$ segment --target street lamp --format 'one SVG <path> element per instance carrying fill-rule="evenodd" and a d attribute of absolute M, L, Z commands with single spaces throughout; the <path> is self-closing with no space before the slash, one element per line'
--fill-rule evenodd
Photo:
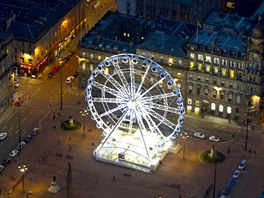
<path fill-rule="evenodd" d="M 87 110 L 85 108 L 84 110 L 80 110 L 80 113 L 83 118 L 83 138 L 85 135 L 85 117 L 89 114 Z"/>
<path fill-rule="evenodd" d="M 26 165 L 24 164 L 20 166 L 18 166 L 18 168 L 22 174 L 22 180 L 23 190 L 23 194 L 25 191 L 25 187 L 24 189 L 25 184 L 24 186 L 24 180 L 26 172 L 28 169 Z"/>
<path fill-rule="evenodd" d="M 185 160 L 185 142 L 188 137 L 189 139 L 189 136 L 187 132 L 183 132 L 185 133 L 181 133 L 180 135 L 183 139 L 184 143 L 183 141 L 183 160 Z"/>

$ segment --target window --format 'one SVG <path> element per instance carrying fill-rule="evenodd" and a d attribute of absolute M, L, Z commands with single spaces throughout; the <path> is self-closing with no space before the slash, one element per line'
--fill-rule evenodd
<path fill-rule="evenodd" d="M 225 81 L 221 81 L 221 85 L 224 86 L 225 86 Z"/>
<path fill-rule="evenodd" d="M 227 114 L 231 114 L 232 113 L 232 109 L 229 105 L 227 108 Z"/>
<path fill-rule="evenodd" d="M 33 62 L 33 60 L 32 59 L 28 59 L 30 66 Z"/>
<path fill-rule="evenodd" d="M 229 85 L 230 89 L 231 88 L 233 87 L 233 83 L 230 82 Z"/>
<path fill-rule="evenodd" d="M 199 61 L 203 61 L 203 55 L 199 54 L 198 55 L 198 59 Z"/>
<path fill-rule="evenodd" d="M 190 98 L 187 99 L 187 104 L 190 105 L 192 105 L 192 99 Z"/>
<path fill-rule="evenodd" d="M 94 67 L 93 68 L 93 64 L 90 64 L 90 71 L 93 71 Z M 84 63 L 83 65 L 85 65 Z"/>
<path fill-rule="evenodd" d="M 180 60 L 178 61 L 179 65 L 182 65 L 182 60 Z"/>
<path fill-rule="evenodd" d="M 189 85 L 189 93 L 192 93 L 192 85 Z"/>
<path fill-rule="evenodd" d="M 225 93 L 226 92 L 222 91 L 220 93 L 220 99 L 223 100 L 224 100 Z"/>
<path fill-rule="evenodd" d="M 197 79 L 199 82 L 201 80 L 201 76 L 198 76 Z"/>
<path fill-rule="evenodd" d="M 209 80 L 208 78 L 207 78 L 205 78 L 205 82 L 207 82 L 208 84 Z"/>
<path fill-rule="evenodd" d="M 82 52 L 82 56 L 85 57 L 86 55 L 86 53 L 84 52 Z"/>
<path fill-rule="evenodd" d="M 213 71 L 213 73 L 217 75 L 219 71 L 219 68 L 216 66 L 214 66 Z"/>
<path fill-rule="evenodd" d="M 211 105 L 211 110 L 215 110 L 216 109 L 216 105 L 217 104 L 213 103 Z"/>
<path fill-rule="evenodd" d="M 237 95 L 236 98 L 236 103 L 239 104 L 240 104 L 241 100 L 241 96 L 239 95 Z"/>
<path fill-rule="evenodd" d="M 198 63 L 198 71 L 202 71 L 203 68 L 203 64 L 202 63 Z"/>
<path fill-rule="evenodd" d="M 227 74 L 227 69 L 225 68 L 221 68 L 221 74 L 224 78 Z"/>
<path fill-rule="evenodd" d="M 208 88 L 205 88 L 204 91 L 205 95 L 208 95 Z"/>
<path fill-rule="evenodd" d="M 109 68 L 108 67 L 104 67 L 104 72 L 105 74 L 109 74 Z"/>
<path fill-rule="evenodd" d="M 244 64 L 240 62 L 237 64 L 239 70 L 243 70 L 244 67 L 243 66 Z"/>
<path fill-rule="evenodd" d="M 233 95 L 234 94 L 230 93 L 228 95 L 228 101 L 231 102 L 232 102 Z"/>
<path fill-rule="evenodd" d="M 190 53 L 190 59 L 194 59 L 195 55 L 194 53 Z"/>
<path fill-rule="evenodd" d="M 212 98 L 216 99 L 214 98 L 216 98 L 216 94 L 217 94 L 216 90 L 212 90 Z"/>
<path fill-rule="evenodd" d="M 90 59 L 93 59 L 94 57 L 94 55 L 92 54 L 90 54 Z"/>
<path fill-rule="evenodd" d="M 223 59 L 222 60 L 222 66 L 227 66 L 227 60 Z"/>
<path fill-rule="evenodd" d="M 102 56 L 100 55 L 98 55 L 98 60 L 101 60 L 102 58 Z"/>
<path fill-rule="evenodd" d="M 199 95 L 200 95 L 200 87 L 197 87 L 196 94 Z"/>
<path fill-rule="evenodd" d="M 194 68 L 194 62 L 192 60 L 190 63 L 190 69 Z"/>
<path fill-rule="evenodd" d="M 205 59 L 205 60 L 207 63 L 211 63 L 211 57 L 210 56 L 206 56 Z"/>
<path fill-rule="evenodd" d="M 235 71 L 234 70 L 230 70 L 230 76 L 229 74 L 230 78 L 234 78 L 235 74 Z"/>
<path fill-rule="evenodd" d="M 219 58 L 214 58 L 213 60 L 215 61 L 212 63 L 217 64 L 219 65 Z"/>
<path fill-rule="evenodd" d="M 236 62 L 234 61 L 230 61 L 230 66 L 231 68 L 235 68 L 236 64 Z"/>
<path fill-rule="evenodd" d="M 211 67 L 210 65 L 206 65 L 206 68 L 205 69 L 207 73 L 210 73 Z"/>
<path fill-rule="evenodd" d="M 193 75 L 191 73 L 189 76 L 190 79 L 193 79 Z"/>
<path fill-rule="evenodd" d="M 196 100 L 195 103 L 196 106 L 200 106 L 200 101 L 198 100 Z"/>
<path fill-rule="evenodd" d="M 219 105 L 219 112 L 223 112 L 223 108 L 224 110 L 223 106 L 224 105 Z"/>

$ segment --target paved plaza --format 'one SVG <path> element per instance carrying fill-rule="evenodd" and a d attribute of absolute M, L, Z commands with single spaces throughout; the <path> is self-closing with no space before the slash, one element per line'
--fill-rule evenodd
<path fill-rule="evenodd" d="M 204 163 L 199 160 L 199 156 L 203 151 L 208 150 L 212 147 L 213 143 L 208 141 L 195 138 L 189 138 L 186 142 L 185 160 L 183 160 L 183 155 L 182 150 L 175 153 L 173 150 L 168 154 L 154 173 L 146 173 L 96 161 L 93 157 L 92 152 L 103 138 L 99 129 L 95 128 L 95 123 L 88 117 L 86 118 L 86 130 L 84 135 L 82 128 L 77 131 L 65 131 L 60 128 L 60 123 L 71 116 L 81 122 L 82 120 L 78 107 L 64 106 L 62 111 L 59 111 L 59 107 L 54 107 L 44 115 L 39 124 L 41 129 L 40 133 L 23 150 L 21 156 L 17 156 L 7 168 L 0 177 L 0 186 L 4 197 L 10 197 L 19 198 L 26 197 L 26 193 L 23 193 L 21 178 L 18 168 L 18 166 L 25 163 L 29 169 L 24 180 L 24 186 L 25 192 L 33 192 L 29 197 L 40 198 L 66 198 L 67 186 L 65 178 L 67 174 L 68 163 L 71 163 L 73 180 L 72 179 L 73 198 L 80 198 L 92 197 L 104 198 L 143 197 L 141 198 L 156 197 L 172 198 L 179 197 L 212 197 L 213 188 L 212 187 L 214 176 L 214 165 Z M 223 188 L 232 175 L 240 160 L 245 157 L 250 160 L 254 159 L 255 155 L 244 153 L 244 144 L 237 142 L 233 142 L 231 138 L 229 141 L 215 144 L 215 148 L 225 154 L 226 158 L 224 162 L 217 165 L 216 186 L 216 195 Z M 55 176 L 58 184 L 62 189 L 56 194 L 48 192 L 53 176 Z M 201 122 L 209 123 L 211 119 L 204 119 Z M 182 145 L 182 140 L 179 139 L 175 142 Z M 53 112 L 57 112 L 54 120 L 53 118 Z M 240 128 L 234 125 L 234 131 Z M 231 152 L 227 152 L 229 146 Z"/>

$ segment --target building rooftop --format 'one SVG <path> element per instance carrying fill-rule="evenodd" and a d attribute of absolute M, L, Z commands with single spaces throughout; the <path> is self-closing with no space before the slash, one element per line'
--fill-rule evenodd
<path fill-rule="evenodd" d="M 23 1 L 23 3 L 20 1 L 13 1 L 11 2 L 7 0 L 2 0 L 0 4 L 0 30 L 6 29 L 13 34 L 15 38 L 18 38 L 26 40 L 34 41 L 40 36 L 48 29 L 61 19 L 61 17 L 71 9 L 76 3 L 81 0 L 69 0 L 65 1 L 55 0 L 46 0 L 42 1 L 38 0 L 34 1 Z"/>
<path fill-rule="evenodd" d="M 171 54 L 174 55 L 185 56 L 184 50 L 183 50 L 188 38 L 189 39 L 196 30 L 196 26 L 177 21 L 165 19 L 161 18 L 157 20 L 152 20 L 137 18 L 131 16 L 123 15 L 116 13 L 110 13 L 102 19 L 82 40 L 79 44 L 79 47 L 86 47 L 104 51 L 109 51 L 118 53 L 119 51 L 126 52 L 135 52 L 136 48 L 160 52 L 161 53 Z"/>

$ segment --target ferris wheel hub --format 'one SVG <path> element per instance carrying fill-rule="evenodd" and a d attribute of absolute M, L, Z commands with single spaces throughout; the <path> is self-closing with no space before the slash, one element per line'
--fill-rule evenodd
<path fill-rule="evenodd" d="M 137 106 L 138 108 L 139 102 L 136 100 L 130 100 L 127 104 L 128 108 L 131 109 L 136 109 Z"/>

